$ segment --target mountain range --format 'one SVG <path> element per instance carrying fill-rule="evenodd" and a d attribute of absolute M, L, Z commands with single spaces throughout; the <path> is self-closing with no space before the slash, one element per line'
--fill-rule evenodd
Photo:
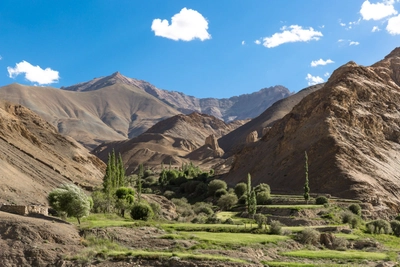
<path fill-rule="evenodd" d="M 281 86 L 270 87 L 251 94 L 225 99 L 200 99 L 180 93 L 161 90 L 146 82 L 126 77 L 117 72 L 109 76 L 95 79 L 91 81 L 60 89 L 48 87 L 38 87 L 13 84 L 0 88 L 0 99 L 6 100 L 23 105 L 40 115 L 57 128 L 60 133 L 70 136 L 91 150 L 103 142 L 129 139 L 139 135 L 158 122 L 178 114 L 197 112 L 213 115 L 217 114 L 220 119 L 225 118 L 227 122 L 236 119 L 246 119 L 255 117 L 276 101 L 290 95 L 289 90 Z"/>

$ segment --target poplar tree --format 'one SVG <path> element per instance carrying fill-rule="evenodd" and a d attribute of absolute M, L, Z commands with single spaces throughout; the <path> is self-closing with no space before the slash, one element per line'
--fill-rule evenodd
<path fill-rule="evenodd" d="M 310 198 L 309 192 L 310 192 L 309 184 L 308 173 L 308 156 L 306 150 L 305 153 L 305 176 L 304 193 L 304 200 L 305 198 L 307 205 Z"/>
<path fill-rule="evenodd" d="M 144 175 L 143 164 L 140 164 L 139 166 L 138 181 L 137 188 L 138 198 L 138 202 L 141 202 L 142 184 L 142 178 Z"/>

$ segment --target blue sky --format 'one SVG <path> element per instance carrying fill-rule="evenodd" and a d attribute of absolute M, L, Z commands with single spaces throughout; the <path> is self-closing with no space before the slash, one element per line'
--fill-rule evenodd
<path fill-rule="evenodd" d="M 311 84 L 327 80 L 334 69 L 352 60 L 362 65 L 370 65 L 381 59 L 400 44 L 400 0 L 331 0 L 278 0 L 217 0 L 186 1 L 170 0 L 121 0 L 50 1 L 0 0 L 0 86 L 16 82 L 29 85 L 68 86 L 119 71 L 126 76 L 147 81 L 162 89 L 178 91 L 198 97 L 226 97 L 254 92 L 269 86 L 282 85 L 293 91 L 297 91 Z"/>

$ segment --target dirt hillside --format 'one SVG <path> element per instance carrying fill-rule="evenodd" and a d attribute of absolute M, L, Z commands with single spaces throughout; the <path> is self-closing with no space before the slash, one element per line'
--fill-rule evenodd
<path fill-rule="evenodd" d="M 265 182 L 271 185 L 272 192 L 302 192 L 305 179 L 304 170 L 304 152 L 307 151 L 309 160 L 310 191 L 325 193 L 348 198 L 357 198 L 377 204 L 385 204 L 398 212 L 400 185 L 400 130 L 400 48 L 397 48 L 383 60 L 369 67 L 360 66 L 353 62 L 349 62 L 335 71 L 323 88 L 308 95 L 285 116 L 274 124 L 268 133 L 259 141 L 249 145 L 236 155 L 236 161 L 226 178 L 231 184 L 246 179 L 247 172 L 252 174 L 255 184 Z"/>
<path fill-rule="evenodd" d="M 96 157 L 88 153 L 86 149 L 71 138 L 67 138 L 59 134 L 55 128 L 33 112 L 21 105 L 0 101 L 0 203 L 31 204 L 47 204 L 46 196 L 50 190 L 65 182 L 73 182 L 85 186 L 94 186 L 101 183 L 105 164 Z"/>
<path fill-rule="evenodd" d="M 147 131 L 139 136 L 126 141 L 113 142 L 104 144 L 94 149 L 93 153 L 101 159 L 107 161 L 108 154 L 114 149 L 116 153 L 121 153 L 125 166 L 129 168 L 127 173 L 134 171 L 141 162 L 148 166 L 155 166 L 159 167 L 161 163 L 181 166 L 182 162 L 188 162 L 185 156 L 204 145 L 206 138 L 212 134 L 217 138 L 235 129 L 246 121 L 238 121 L 228 124 L 212 116 L 198 113 L 193 113 L 189 115 L 177 115 L 156 124 Z"/>

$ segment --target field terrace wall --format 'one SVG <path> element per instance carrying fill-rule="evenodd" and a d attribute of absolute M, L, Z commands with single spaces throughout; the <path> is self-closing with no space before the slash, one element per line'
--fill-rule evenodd
<path fill-rule="evenodd" d="M 37 214 L 48 215 L 48 208 L 43 206 L 35 205 L 10 205 L 4 204 L 0 206 L 0 211 L 16 214 L 21 215 Z"/>

